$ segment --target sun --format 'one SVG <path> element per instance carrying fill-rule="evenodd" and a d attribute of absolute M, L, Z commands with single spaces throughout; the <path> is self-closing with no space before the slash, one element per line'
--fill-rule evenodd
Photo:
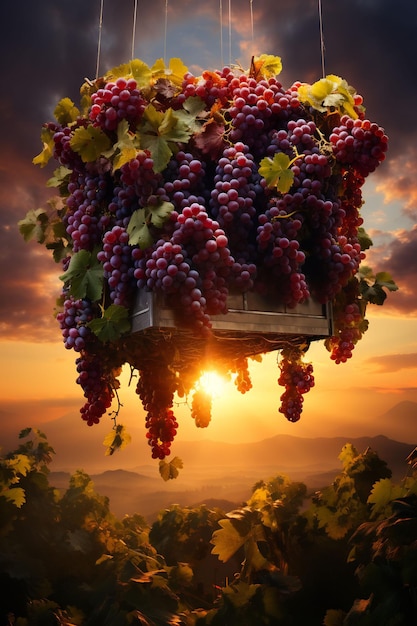
<path fill-rule="evenodd" d="M 215 371 L 213 370 L 208 370 L 203 373 L 198 380 L 195 385 L 195 389 L 201 389 L 210 395 L 213 399 L 219 397 L 223 394 L 225 388 L 226 382 L 225 378 Z"/>

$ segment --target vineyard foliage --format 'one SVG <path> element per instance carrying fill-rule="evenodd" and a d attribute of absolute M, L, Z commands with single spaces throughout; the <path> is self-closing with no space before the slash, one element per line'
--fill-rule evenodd
<path fill-rule="evenodd" d="M 20 432 L 21 446 L 0 458 L 0 553 L 1 623 L 22 626 L 121 626 L 135 624 L 139 626 L 258 626 L 262 625 L 291 626 L 409 626 L 417 622 L 417 477 L 413 454 L 404 463 L 404 478 L 399 485 L 392 482 L 389 467 L 370 449 L 360 453 L 349 443 L 340 451 L 341 470 L 331 485 L 312 495 L 304 484 L 279 474 L 254 485 L 250 499 L 240 507 L 228 512 L 206 506 L 184 507 L 174 505 L 161 512 L 151 526 L 139 513 L 118 519 L 112 515 L 108 499 L 97 493 L 89 476 L 80 469 L 71 476 L 68 488 L 62 493 L 52 487 L 47 477 L 54 452 L 43 432 L 29 429 Z"/>

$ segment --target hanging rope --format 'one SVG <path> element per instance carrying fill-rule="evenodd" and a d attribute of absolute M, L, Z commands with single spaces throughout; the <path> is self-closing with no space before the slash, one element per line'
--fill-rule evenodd
<path fill-rule="evenodd" d="M 165 0 L 165 23 L 164 42 L 164 63 L 166 66 L 166 62 L 167 38 L 167 33 L 168 13 L 168 0 Z"/>
<path fill-rule="evenodd" d="M 229 29 L 229 67 L 233 66 L 232 65 L 232 23 L 231 14 L 232 16 L 231 7 L 231 0 L 228 0 L 228 9 Z"/>
<path fill-rule="evenodd" d="M 224 66 L 223 47 L 223 15 L 222 0 L 219 0 L 219 11 L 220 31 L 220 54 L 221 66 L 220 64 L 221 70 Z"/>
<path fill-rule="evenodd" d="M 136 32 L 137 12 L 137 8 L 138 4 L 137 0 L 134 0 L 134 10 L 133 21 L 132 38 L 131 55 L 131 59 L 133 60 L 135 55 L 134 53 L 134 49 L 136 36 Z"/>
<path fill-rule="evenodd" d="M 97 79 L 99 75 L 100 56 L 101 52 L 101 46 L 102 30 L 103 16 L 104 0 L 101 0 L 100 5 L 99 27 L 98 38 L 97 54 L 96 67 L 96 74 L 95 78 Z"/>
<path fill-rule="evenodd" d="M 320 31 L 320 41 L 321 59 L 322 77 L 325 78 L 325 50 L 324 41 L 323 28 L 322 9 L 322 5 L 321 0 L 318 0 L 319 25 Z"/>
<path fill-rule="evenodd" d="M 251 56 L 254 55 L 255 51 L 254 42 L 254 25 L 253 6 L 253 0 L 250 0 L 250 9 L 251 29 L 251 45 L 252 43 L 251 52 Z"/>

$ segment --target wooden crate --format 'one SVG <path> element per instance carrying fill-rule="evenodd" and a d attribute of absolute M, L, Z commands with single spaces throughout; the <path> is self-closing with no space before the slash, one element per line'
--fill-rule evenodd
<path fill-rule="evenodd" d="M 332 332 L 331 306 L 320 304 L 312 299 L 289 310 L 277 300 L 251 292 L 230 295 L 228 299 L 228 314 L 211 316 L 212 326 L 212 334 L 210 338 L 197 340 L 194 332 L 165 301 L 163 296 L 147 290 L 140 290 L 137 295 L 135 306 L 132 315 L 132 341 L 141 339 L 154 343 L 158 341 L 163 343 L 167 349 L 173 346 L 186 357 L 186 353 L 200 351 L 202 358 L 209 352 L 222 358 L 238 358 L 278 350 L 290 344 L 299 345 L 331 336 Z"/>

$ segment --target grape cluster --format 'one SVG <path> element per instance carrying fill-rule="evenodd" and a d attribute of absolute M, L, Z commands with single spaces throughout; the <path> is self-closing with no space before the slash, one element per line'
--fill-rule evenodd
<path fill-rule="evenodd" d="M 114 395 L 111 377 L 107 376 L 104 371 L 102 365 L 102 360 L 96 355 L 88 355 L 84 353 L 76 360 L 76 368 L 78 375 L 76 381 L 82 388 L 87 401 L 80 410 L 82 419 L 90 426 L 99 423 L 101 417 L 111 405 Z"/>
<path fill-rule="evenodd" d="M 211 414 L 212 400 L 210 394 L 201 389 L 196 389 L 192 395 L 191 410 L 191 415 L 195 422 L 196 426 L 200 428 L 204 428 L 208 426 L 211 420 Z"/>
<path fill-rule="evenodd" d="M 209 217 L 203 206 L 194 202 L 191 206 L 185 206 L 178 216 L 171 238 L 158 240 L 149 255 L 139 255 L 134 273 L 139 288 L 145 285 L 149 289 L 166 295 L 173 308 L 197 327 L 201 329 L 210 328 L 210 316 L 226 312 L 228 290 L 226 280 L 234 261 L 230 254 L 227 237 L 216 221 Z"/>
<path fill-rule="evenodd" d="M 103 263 L 104 278 L 107 280 L 110 300 L 115 304 L 121 306 L 129 306 L 129 298 L 134 282 L 133 278 L 132 255 L 132 250 L 128 243 L 129 236 L 125 229 L 119 226 L 114 226 L 111 230 L 106 232 L 103 238 L 103 249 L 97 253 L 98 260 Z"/>
<path fill-rule="evenodd" d="M 249 370 L 247 358 L 239 358 L 235 363 L 234 367 L 234 371 L 236 371 L 236 375 L 234 383 L 239 392 L 243 394 L 250 390 L 252 387 L 252 383 Z"/>
<path fill-rule="evenodd" d="M 126 119 L 131 129 L 135 129 L 143 114 L 148 103 L 138 89 L 136 80 L 132 78 L 128 79 L 121 77 L 114 82 L 108 82 L 104 87 L 97 90 L 91 97 L 92 103 L 89 116 L 90 120 L 95 124 L 108 131 L 112 131 L 116 130 L 118 125 L 121 120 Z"/>
<path fill-rule="evenodd" d="M 162 363 L 149 363 L 145 369 L 139 371 L 140 377 L 135 391 L 141 399 L 143 407 L 147 414 L 145 424 L 148 431 L 146 435 L 149 445 L 152 449 L 152 458 L 161 460 L 170 454 L 171 445 L 177 432 L 178 424 L 172 409 L 174 392 L 176 387 L 175 374 Z"/>
<path fill-rule="evenodd" d="M 66 202 L 67 210 L 64 217 L 64 222 L 67 234 L 71 237 L 74 252 L 84 249 L 90 251 L 101 242 L 104 233 L 108 224 L 107 214 L 103 214 L 103 209 L 106 205 L 108 182 L 106 175 L 101 174 L 91 175 L 87 173 L 68 183 L 68 196 Z"/>
<path fill-rule="evenodd" d="M 334 304 L 333 324 L 334 328 L 332 336 L 326 339 L 326 346 L 330 353 L 330 358 L 337 364 L 344 363 L 352 357 L 352 352 L 356 344 L 368 327 L 368 322 L 364 317 L 364 307 L 359 291 L 359 283 L 355 276 L 349 282 L 336 300 Z"/>
<path fill-rule="evenodd" d="M 301 415 L 304 400 L 303 395 L 309 391 L 314 385 L 313 367 L 311 363 L 306 364 L 301 361 L 302 353 L 296 350 L 286 351 L 282 351 L 282 357 L 279 365 L 280 369 L 280 375 L 278 379 L 278 384 L 286 388 L 280 398 L 281 404 L 279 408 L 279 412 L 283 413 L 287 420 L 291 422 L 295 422 L 299 420 Z"/>
<path fill-rule="evenodd" d="M 340 125 L 334 128 L 329 138 L 336 160 L 346 167 L 351 167 L 362 176 L 365 177 L 375 170 L 379 163 L 383 161 L 388 147 L 388 139 L 383 129 L 376 124 L 366 119 L 353 119 L 346 115 L 340 119 Z"/>
<path fill-rule="evenodd" d="M 73 296 L 64 294 L 63 310 L 57 314 L 57 320 L 61 329 L 64 342 L 65 348 L 69 349 L 73 349 L 78 353 L 86 348 L 86 341 L 92 334 L 87 324 L 94 316 L 93 308 L 90 301 L 86 299 L 75 299 Z"/>

